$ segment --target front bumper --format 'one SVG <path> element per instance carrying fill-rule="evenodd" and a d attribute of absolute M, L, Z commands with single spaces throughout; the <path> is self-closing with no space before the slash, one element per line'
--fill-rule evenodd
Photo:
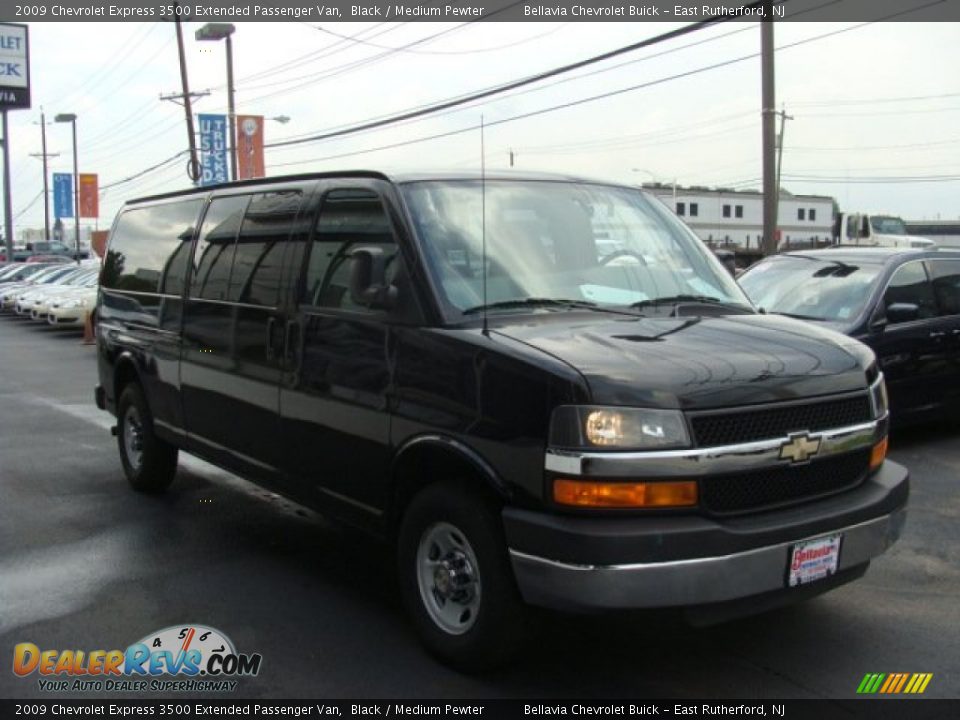
<path fill-rule="evenodd" d="M 887 460 L 878 472 L 853 491 L 783 510 L 723 520 L 691 516 L 609 517 L 560 516 L 509 508 L 503 514 L 512 565 L 522 597 L 531 604 L 571 610 L 704 606 L 777 593 L 805 597 L 822 582 L 825 590 L 836 585 L 828 579 L 799 588 L 785 589 L 788 559 L 791 545 L 802 540 L 843 532 L 837 575 L 853 577 L 899 538 L 905 521 L 909 482 L 907 469 Z"/>

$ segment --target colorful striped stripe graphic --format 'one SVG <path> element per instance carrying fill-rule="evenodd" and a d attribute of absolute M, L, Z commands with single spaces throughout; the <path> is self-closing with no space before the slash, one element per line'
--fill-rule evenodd
<path fill-rule="evenodd" d="M 856 690 L 857 694 L 923 694 L 933 676 L 932 673 L 867 673 Z"/>

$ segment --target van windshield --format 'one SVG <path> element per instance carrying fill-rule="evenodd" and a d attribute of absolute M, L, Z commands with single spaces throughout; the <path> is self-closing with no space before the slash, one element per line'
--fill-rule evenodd
<path fill-rule="evenodd" d="M 748 300 L 721 264 L 707 251 L 693 233 L 658 202 L 633 189 L 573 182 L 488 180 L 483 189 L 479 181 L 416 181 L 401 186 L 428 266 L 446 304 L 464 314 L 482 307 L 505 312 L 541 307 L 636 307 L 651 311 L 659 301 L 686 300 L 735 306 L 741 310 L 752 310 Z"/>

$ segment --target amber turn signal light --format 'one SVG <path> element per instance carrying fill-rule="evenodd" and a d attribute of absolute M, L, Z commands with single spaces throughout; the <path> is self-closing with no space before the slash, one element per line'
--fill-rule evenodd
<path fill-rule="evenodd" d="M 693 481 L 671 482 L 601 482 L 558 479 L 553 482 L 553 498 L 558 504 L 583 507 L 612 508 L 649 508 L 682 507 L 696 505 L 698 498 L 697 483 Z"/>
<path fill-rule="evenodd" d="M 883 462 L 886 456 L 888 447 L 888 440 L 885 436 L 881 441 L 875 444 L 872 449 L 870 460 L 870 469 L 873 470 L 877 469 Z"/>

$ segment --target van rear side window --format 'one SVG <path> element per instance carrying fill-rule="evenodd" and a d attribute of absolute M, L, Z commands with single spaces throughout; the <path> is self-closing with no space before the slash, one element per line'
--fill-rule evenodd
<path fill-rule="evenodd" d="M 178 295 L 182 293 L 191 244 L 202 205 L 202 200 L 190 200 L 130 209 L 122 213 L 114 230 L 104 262 L 101 284 L 106 288 L 139 292 Z"/>

